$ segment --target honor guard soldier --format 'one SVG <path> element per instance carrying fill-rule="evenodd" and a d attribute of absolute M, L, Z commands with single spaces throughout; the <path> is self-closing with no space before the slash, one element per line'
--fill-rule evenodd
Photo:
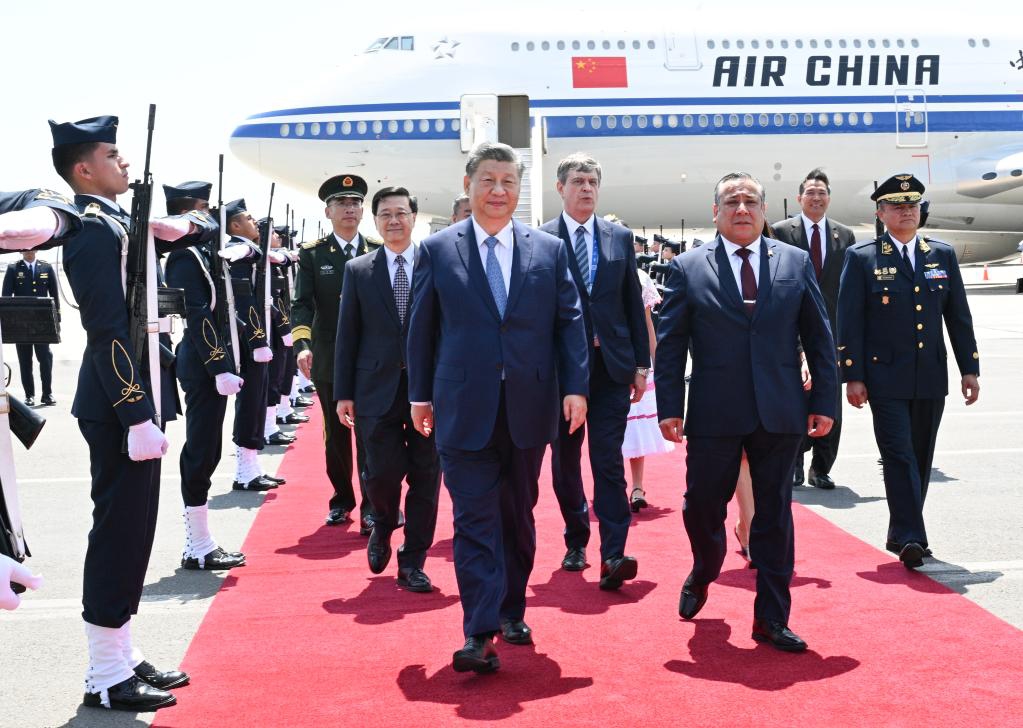
<path fill-rule="evenodd" d="M 356 257 L 378 249 L 383 244 L 379 239 L 366 237 L 357 231 L 363 215 L 363 205 L 368 186 L 361 177 L 346 174 L 332 177 L 321 185 L 318 195 L 325 204 L 325 215 L 332 222 L 333 231 L 318 240 L 301 245 L 292 314 L 292 329 L 299 368 L 315 385 L 324 419 L 327 473 L 333 488 L 326 525 L 338 525 L 346 522 L 356 505 L 353 487 L 352 434 L 350 428 L 339 420 L 334 406 L 333 385 L 336 329 L 346 262 Z M 368 536 L 371 529 L 369 500 L 362 482 L 362 455 L 360 451 L 358 472 L 361 492 L 360 515 L 360 532 Z"/>
<path fill-rule="evenodd" d="M 241 366 L 241 375 L 244 382 L 235 399 L 234 440 L 236 447 L 236 473 L 233 490 L 263 491 L 278 487 L 284 480 L 268 475 L 259 463 L 258 454 L 265 446 L 264 433 L 268 380 L 268 365 L 274 356 L 270 345 L 269 322 L 264 322 L 264 308 L 260 292 L 257 288 L 255 262 L 263 255 L 256 242 L 259 238 L 259 231 L 256 223 L 247 209 L 244 198 L 225 203 L 224 221 L 230 238 L 227 248 L 217 254 L 229 261 L 235 296 L 236 313 L 239 320 L 239 335 L 245 345 Z"/>
<path fill-rule="evenodd" d="M 309 421 L 309 416 L 295 412 L 294 406 L 311 406 L 312 401 L 299 396 L 296 377 L 297 364 L 293 344 L 284 348 L 284 357 L 277 386 L 280 397 L 276 411 L 276 425 L 298 425 Z M 294 271 L 293 264 L 298 260 L 298 252 L 292 249 L 292 242 L 296 236 L 296 231 L 285 225 L 274 227 L 281 243 L 281 251 L 289 258 L 286 266 L 273 265 L 274 280 L 273 285 L 275 306 L 281 312 L 281 322 L 287 334 L 291 335 L 291 278 L 286 271 Z M 288 246 L 284 247 L 286 241 Z"/>
<path fill-rule="evenodd" d="M 36 259 L 36 252 L 32 250 L 22 252 L 23 260 L 8 266 L 3 283 L 3 296 L 15 296 L 48 297 L 54 299 L 59 316 L 60 302 L 55 271 L 48 262 Z M 16 344 L 25 404 L 34 407 L 35 390 L 32 363 L 33 348 L 39 364 L 42 389 L 41 405 L 50 406 L 57 404 L 52 395 L 52 372 L 53 356 L 48 343 Z"/>
<path fill-rule="evenodd" d="M 213 273 L 214 242 L 171 252 L 166 265 L 167 284 L 185 291 L 186 324 L 183 337 L 177 347 L 176 375 L 185 394 L 186 439 L 180 455 L 181 489 L 184 504 L 185 542 L 181 563 L 184 569 L 229 569 L 246 564 L 244 554 L 227 551 L 218 546 L 209 531 L 207 502 L 213 474 L 222 456 L 222 432 L 228 396 L 239 393 L 243 380 L 234 373 L 230 350 L 229 333 L 220 330 L 213 312 L 217 306 L 228 306 L 227 301 L 218 300 Z M 211 183 L 192 181 L 175 186 L 163 185 L 168 214 L 208 213 Z"/>
<path fill-rule="evenodd" d="M 188 676 L 178 671 L 161 672 L 153 667 L 132 644 L 129 622 L 138 609 L 154 537 L 159 496 L 160 459 L 169 446 L 160 426 L 154 420 L 158 406 L 164 421 L 174 418 L 175 388 L 164 384 L 162 402 L 153 402 L 148 368 L 136 368 L 125 291 L 122 245 L 129 232 L 130 216 L 116 204 L 116 196 L 129 190 L 127 164 L 116 147 L 117 117 L 103 116 L 72 123 L 50 123 L 54 144 L 52 155 L 55 169 L 76 193 L 75 203 L 83 213 L 84 231 L 65 245 L 64 265 L 87 336 L 72 412 L 88 445 L 92 480 L 93 518 L 84 565 L 83 615 L 90 653 L 84 705 L 134 711 L 150 711 L 176 703 L 169 689 L 188 683 Z M 195 244 L 215 233 L 215 227 L 180 217 L 148 221 L 155 236 L 174 246 Z"/>
<path fill-rule="evenodd" d="M 838 301 L 838 357 L 849 403 L 858 408 L 869 402 L 881 459 L 890 518 L 886 546 L 908 568 L 920 567 L 929 551 L 922 511 L 927 492 L 936 437 L 948 391 L 947 355 L 942 328 L 943 319 L 961 376 L 961 390 L 967 406 L 978 400 L 979 359 L 969 306 L 955 253 L 948 244 L 918 234 L 923 183 L 910 174 L 899 174 L 885 181 L 870 198 L 877 203 L 877 215 L 888 230 L 879 238 L 853 245 L 846 254 Z"/>

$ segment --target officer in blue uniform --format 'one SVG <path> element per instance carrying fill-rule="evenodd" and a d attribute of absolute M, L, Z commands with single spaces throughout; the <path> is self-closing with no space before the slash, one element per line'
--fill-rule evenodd
<path fill-rule="evenodd" d="M 165 421 L 174 417 L 175 389 L 172 381 L 162 384 L 169 396 L 154 404 L 151 394 L 148 367 L 136 368 L 125 296 L 122 247 L 131 219 L 118 205 L 115 198 L 128 190 L 128 165 L 116 147 L 117 117 L 102 116 L 71 123 L 50 123 L 54 146 L 52 153 L 55 170 L 74 189 L 76 206 L 83 211 L 84 230 L 65 246 L 64 266 L 87 336 L 72 412 L 88 445 L 92 480 L 93 518 L 84 565 L 83 614 L 89 650 L 84 706 L 148 712 L 177 702 L 169 689 L 188 683 L 188 676 L 178 671 L 160 671 L 147 662 L 131 641 L 130 620 L 138 609 L 154 536 L 159 495 L 160 459 L 169 445 L 154 417 L 159 410 Z M 215 233 L 215 226 L 196 215 L 148 221 L 164 249 L 195 244 Z"/>
<path fill-rule="evenodd" d="M 60 303 L 56 273 L 50 264 L 43 260 L 37 260 L 35 250 L 22 252 L 23 260 L 8 266 L 3 283 L 2 296 L 28 296 L 54 299 L 59 316 Z M 26 405 L 34 406 L 35 389 L 32 360 L 33 350 L 39 363 L 42 388 L 41 405 L 50 406 L 57 404 L 52 395 L 52 372 L 53 356 L 48 343 L 37 343 L 35 344 L 17 344 L 16 348 Z"/>
<path fill-rule="evenodd" d="M 930 553 L 922 512 L 928 486 L 936 437 L 948 391 L 947 358 L 942 327 L 943 320 L 961 376 L 961 390 L 967 406 L 978 400 L 979 359 L 969 306 L 955 253 L 947 243 L 919 235 L 920 202 L 925 186 L 910 174 L 899 174 L 885 181 L 870 198 L 877 203 L 877 214 L 888 230 L 880 238 L 855 244 L 848 249 L 841 277 L 838 305 L 838 355 L 849 403 L 858 408 L 869 402 L 882 463 L 890 517 L 886 545 L 908 569 L 919 567 Z"/>
<path fill-rule="evenodd" d="M 185 291 L 186 329 L 176 351 L 176 373 L 185 397 L 186 440 L 180 455 L 181 489 L 184 504 L 185 542 L 181 563 L 184 569 L 223 570 L 245 565 L 245 556 L 238 552 L 227 552 L 213 539 L 208 526 L 208 498 L 212 476 L 222 456 L 222 432 L 228 396 L 241 390 L 242 379 L 234 373 L 229 332 L 221 331 L 213 312 L 217 306 L 227 306 L 227 302 L 217 298 L 212 263 L 214 241 L 170 253 L 166 266 L 167 284 Z M 163 185 L 168 214 L 183 214 L 193 211 L 209 213 L 210 182 L 191 181 L 175 186 Z"/>

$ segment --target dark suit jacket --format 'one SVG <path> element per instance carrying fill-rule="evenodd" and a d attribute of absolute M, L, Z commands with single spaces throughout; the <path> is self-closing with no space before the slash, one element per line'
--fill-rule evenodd
<path fill-rule="evenodd" d="M 825 230 L 822 231 L 822 245 L 826 245 L 824 264 L 819 286 L 824 297 L 833 334 L 837 329 L 837 304 L 840 278 L 846 250 L 855 243 L 855 235 L 851 229 L 826 217 Z M 778 222 L 773 225 L 773 237 L 784 242 L 809 252 L 810 248 L 801 214 Z"/>
<path fill-rule="evenodd" d="M 49 297 L 54 299 L 59 311 L 60 303 L 56 274 L 51 265 L 47 262 L 37 258 L 35 262 L 35 271 L 34 276 L 30 271 L 29 264 L 22 260 L 8 266 L 4 278 L 2 296 L 18 296 Z"/>
<path fill-rule="evenodd" d="M 446 228 L 422 242 L 413 279 L 413 300 L 408 338 L 409 400 L 433 402 L 438 447 L 479 450 L 485 447 L 494 429 L 502 385 L 502 371 L 509 431 L 517 448 L 533 448 L 555 439 L 561 410 L 558 386 L 564 394 L 588 395 L 588 365 L 586 335 L 577 290 L 570 273 L 566 248 L 560 239 L 514 221 L 513 261 L 505 315 L 501 318 L 488 285 L 471 218 Z"/>
<path fill-rule="evenodd" d="M 166 278 L 169 286 L 183 289 L 185 293 L 186 327 L 181 344 L 188 343 L 184 350 L 191 355 L 180 356 L 181 346 L 178 350 L 177 373 L 181 379 L 200 379 L 215 376 L 220 373 L 233 372 L 230 340 L 219 329 L 211 307 L 216 296 L 216 287 L 212 277 L 210 259 L 212 252 L 209 246 L 196 246 L 183 250 L 176 250 L 169 255 L 166 265 Z M 226 301 L 216 300 L 215 306 L 228 306 Z"/>
<path fill-rule="evenodd" d="M 570 270 L 580 296 L 588 342 L 592 348 L 594 336 L 598 338 L 603 359 L 612 380 L 625 384 L 632 384 L 636 367 L 650 367 L 649 344 L 633 242 L 633 234 L 629 229 L 595 216 L 595 228 L 598 247 L 598 261 L 592 288 L 589 294 L 575 256 L 572 235 L 565 225 L 564 216 L 560 215 L 541 226 L 541 230 L 560 237 L 566 244 Z"/>
<path fill-rule="evenodd" d="M 398 389 L 402 373 L 406 368 L 406 346 L 408 326 L 408 310 L 405 325 L 401 323 L 396 305 L 384 247 L 373 253 L 355 258 L 347 263 L 337 328 L 333 383 L 334 400 L 353 400 L 357 416 L 382 416 L 391 408 Z M 406 272 L 412 274 L 412 260 L 406 260 Z"/>
<path fill-rule="evenodd" d="M 673 259 L 659 319 L 655 379 L 659 420 L 684 417 L 685 434 L 697 436 L 737 436 L 752 433 L 760 422 L 769 433 L 805 434 L 808 412 L 834 418 L 836 407 L 837 372 L 834 346 L 823 302 L 808 253 L 770 238 L 762 238 L 757 303 L 753 317 L 747 315 L 720 236 L 714 241 Z M 803 392 L 797 346 L 801 339 L 814 383 L 808 399 Z M 684 375 L 690 347 L 694 359 L 687 411 Z"/>

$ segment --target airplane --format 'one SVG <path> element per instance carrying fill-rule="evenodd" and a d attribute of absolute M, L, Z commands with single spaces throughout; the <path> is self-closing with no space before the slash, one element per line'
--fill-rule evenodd
<path fill-rule="evenodd" d="M 231 134 L 230 149 L 242 162 L 269 177 L 313 193 L 325 178 L 345 171 L 360 174 L 374 187 L 402 184 L 418 196 L 420 210 L 448 217 L 453 199 L 461 193 L 467 152 L 479 141 L 497 140 L 517 148 L 527 164 L 517 217 L 535 225 L 562 209 L 554 185 L 558 160 L 572 152 L 587 151 L 603 165 L 601 204 L 633 229 L 709 225 L 714 184 L 727 171 L 746 170 L 764 182 L 771 221 L 799 211 L 795 199 L 800 179 L 817 166 L 830 176 L 833 194 L 829 216 L 848 224 L 872 224 L 875 205 L 868 198 L 876 183 L 896 173 L 912 172 L 926 184 L 932 234 L 953 244 L 961 262 L 992 260 L 1014 253 L 1023 232 L 1023 44 L 1002 16 L 957 13 L 954 22 L 917 13 L 900 17 L 888 6 L 876 6 L 886 23 L 868 8 L 840 24 L 796 22 L 762 7 L 752 20 L 726 6 L 687 16 L 632 17 L 628 29 L 587 31 L 579 22 L 545 24 L 573 30 L 422 31 L 381 36 L 340 70 L 309 87 L 294 100 L 246 118 Z"/>

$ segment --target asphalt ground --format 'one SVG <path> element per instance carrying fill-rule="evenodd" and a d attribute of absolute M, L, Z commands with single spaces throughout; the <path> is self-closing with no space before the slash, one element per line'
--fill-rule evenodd
<path fill-rule="evenodd" d="M 1019 469 L 1023 448 L 1023 393 L 1019 372 L 1023 359 L 1023 295 L 1014 295 L 1016 278 L 1023 276 L 1023 265 L 991 265 L 985 282 L 982 267 L 964 267 L 981 359 L 981 400 L 967 409 L 958 393 L 958 372 L 950 372 L 951 393 L 946 404 L 925 513 L 933 555 L 922 571 L 1009 623 L 1023 630 L 1023 530 L 1017 525 L 1023 506 Z M 94 728 L 148 725 L 151 716 L 81 708 L 86 649 L 81 617 L 82 564 L 91 517 L 88 452 L 70 411 L 84 339 L 75 314 L 65 307 L 62 344 L 55 346 L 54 393 L 58 405 L 40 410 L 49 420 L 31 452 L 15 444 L 15 456 L 26 532 L 33 555 L 28 564 L 47 581 L 40 591 L 27 594 L 17 612 L 0 612 L 0 728 L 70 726 Z M 183 532 L 177 463 L 184 430 L 183 418 L 168 425 L 171 450 L 164 459 L 159 523 L 140 614 L 133 620 L 133 638 L 156 666 L 177 666 L 226 574 L 188 571 L 179 568 Z M 805 487 L 796 489 L 795 499 L 862 540 L 883 550 L 887 517 L 881 473 L 868 410 L 858 411 L 846 405 L 841 452 L 832 474 L 839 487 L 830 492 Z M 210 504 L 210 525 L 219 543 L 230 551 L 241 547 L 263 495 L 231 491 L 235 460 L 229 445 L 214 480 Z M 4 358 L 13 369 L 11 391 L 21 394 L 14 346 L 4 346 Z M 266 468 L 274 473 L 284 452 L 280 447 L 267 449 Z M 225 675 L 222 685 L 188 689 L 228 690 L 238 675 Z M 230 443 L 230 415 L 225 426 L 225 443 Z M 324 515 L 330 487 L 324 485 Z"/>

